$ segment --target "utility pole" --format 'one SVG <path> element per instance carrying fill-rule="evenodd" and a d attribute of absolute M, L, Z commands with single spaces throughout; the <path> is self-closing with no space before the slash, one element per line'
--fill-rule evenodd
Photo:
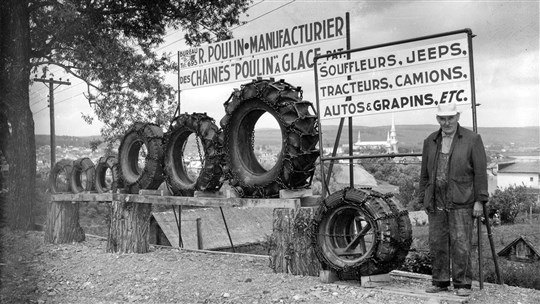
<path fill-rule="evenodd" d="M 55 125 L 54 104 L 54 90 L 61 85 L 70 85 L 69 79 L 66 81 L 62 81 L 61 78 L 58 80 L 53 79 L 52 77 L 48 79 L 43 78 L 39 78 L 35 77 L 33 81 L 44 83 L 49 89 L 49 97 L 50 119 L 50 131 L 51 153 L 51 171 L 56 161 L 55 152 L 56 148 L 55 137 Z"/>

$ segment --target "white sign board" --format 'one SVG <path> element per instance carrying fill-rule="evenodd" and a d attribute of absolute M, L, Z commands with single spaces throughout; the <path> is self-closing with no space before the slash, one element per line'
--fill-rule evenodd
<path fill-rule="evenodd" d="M 185 50 L 179 52 L 179 80 L 182 90 L 186 90 L 232 82 L 250 80 L 259 77 L 266 77 L 283 75 L 310 70 L 314 67 L 314 57 L 346 49 L 345 48 L 346 34 L 346 18 L 340 16 L 255 35 L 249 37 L 232 39 Z"/>
<path fill-rule="evenodd" d="M 435 107 L 440 103 L 470 104 L 472 100 L 472 90 L 469 47 L 467 32 L 457 34 L 399 44 L 394 44 L 350 52 L 350 59 L 343 55 L 317 58 L 316 77 L 318 91 L 319 112 L 320 119 L 330 119 Z"/>

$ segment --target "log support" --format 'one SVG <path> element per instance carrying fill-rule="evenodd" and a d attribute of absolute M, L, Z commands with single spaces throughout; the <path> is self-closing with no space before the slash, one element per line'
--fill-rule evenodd
<path fill-rule="evenodd" d="M 142 204 L 127 202 L 113 201 L 111 204 L 109 233 L 106 252 L 115 253 L 145 253 L 149 251 L 149 233 L 152 204 Z"/>
<path fill-rule="evenodd" d="M 316 256 L 312 245 L 310 236 L 311 224 L 316 208 L 310 207 L 303 207 L 294 209 L 284 208 L 274 209 L 273 218 L 273 232 L 271 237 L 269 246 L 270 260 L 270 267 L 277 273 L 290 273 L 296 275 L 303 275 L 318 276 L 321 269 L 321 265 Z"/>
<path fill-rule="evenodd" d="M 79 223 L 79 203 L 75 202 L 59 202 L 53 201 L 48 205 L 47 216 L 47 221 L 45 233 L 45 241 L 49 243 L 58 244 L 66 243 L 81 242 L 85 240 L 85 235 L 83 230 Z"/>

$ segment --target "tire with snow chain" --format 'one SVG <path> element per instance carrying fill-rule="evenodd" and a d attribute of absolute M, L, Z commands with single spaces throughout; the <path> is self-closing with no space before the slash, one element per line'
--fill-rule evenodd
<path fill-rule="evenodd" d="M 116 156 L 102 156 L 98 161 L 95 170 L 95 188 L 98 193 L 114 192 L 118 188 L 122 187 L 122 184 L 118 167 L 118 161 Z"/>
<path fill-rule="evenodd" d="M 130 193 L 138 194 L 140 189 L 157 189 L 164 180 L 163 171 L 163 140 L 164 136 L 161 128 L 154 124 L 136 122 L 125 134 L 119 148 L 119 171 L 124 185 Z M 144 165 L 140 164 L 140 157 L 144 159 Z"/>
<path fill-rule="evenodd" d="M 310 112 L 310 107 L 314 112 L 312 102 L 302 101 L 301 90 L 283 81 L 263 80 L 258 80 L 242 85 L 240 90 L 235 90 L 224 105 L 226 114 L 220 122 L 225 137 L 224 144 L 226 164 L 224 170 L 231 186 L 238 190 L 243 197 L 277 197 L 280 189 L 297 189 L 309 186 L 315 169 L 315 162 L 319 155 L 319 151 L 316 147 L 319 139 L 317 116 Z M 256 158 L 252 144 L 255 124 L 264 113 L 270 113 L 277 121 L 280 127 L 282 139 L 282 148 L 273 167 L 268 170 L 264 169 Z"/>
<path fill-rule="evenodd" d="M 396 220 L 396 215 L 388 205 L 381 194 L 373 191 L 350 188 L 346 188 L 332 194 L 322 201 L 313 220 L 312 231 L 312 241 L 317 256 L 325 268 L 331 268 L 341 273 L 346 273 L 350 275 L 363 276 L 387 273 L 395 268 L 395 264 L 390 263 L 395 260 L 398 249 L 395 239 L 400 233 L 400 228 Z"/>
<path fill-rule="evenodd" d="M 51 193 L 64 193 L 71 192 L 71 185 L 70 180 L 73 167 L 73 160 L 69 159 L 62 159 L 54 164 L 53 168 L 51 170 L 49 177 L 49 185 Z"/>
<path fill-rule="evenodd" d="M 393 268 L 396 269 L 402 265 L 406 258 L 410 249 L 412 242 L 412 225 L 408 214 L 408 210 L 402 206 L 395 196 L 391 195 L 385 196 L 385 200 L 391 209 L 394 214 L 397 214 L 396 220 L 397 222 L 399 234 L 395 236 L 395 240 L 397 247 L 397 251 L 394 258 L 391 263 L 393 264 Z"/>
<path fill-rule="evenodd" d="M 95 173 L 95 166 L 93 162 L 89 158 L 86 157 L 77 159 L 73 163 L 73 167 L 70 180 L 71 190 L 74 193 L 79 193 L 85 191 L 91 191 L 94 189 Z"/>
<path fill-rule="evenodd" d="M 195 190 L 208 191 L 216 191 L 220 189 L 222 184 L 223 139 L 221 135 L 221 131 L 215 124 L 215 120 L 203 113 L 194 113 L 190 115 L 186 113 L 175 118 L 165 136 L 164 168 L 165 174 L 165 179 L 170 189 L 174 195 L 188 196 L 192 196 Z M 201 157 L 201 169 L 197 177 L 191 177 L 184 163 L 184 149 L 189 136 L 193 134 L 197 137 L 197 146 Z"/>

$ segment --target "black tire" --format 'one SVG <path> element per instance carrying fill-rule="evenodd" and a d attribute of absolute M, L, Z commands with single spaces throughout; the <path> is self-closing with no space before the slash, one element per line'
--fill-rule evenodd
<path fill-rule="evenodd" d="M 165 136 L 165 148 L 164 163 L 165 179 L 170 189 L 174 195 L 188 196 L 192 196 L 195 190 L 206 191 L 216 191 L 220 189 L 222 185 L 223 139 L 221 135 L 221 130 L 215 125 L 215 121 L 204 113 L 194 113 L 190 115 L 186 113 L 179 116 L 174 119 L 169 130 Z M 184 161 L 184 149 L 188 138 L 191 134 L 195 134 L 200 141 L 199 154 L 204 152 L 201 171 L 195 179 L 189 176 Z"/>
<path fill-rule="evenodd" d="M 95 175 L 95 166 L 93 162 L 89 158 L 85 157 L 86 158 L 80 158 L 73 162 L 73 167 L 70 180 L 71 190 L 74 193 L 79 193 L 85 191 L 91 191 L 94 189 Z"/>
<path fill-rule="evenodd" d="M 71 192 L 70 182 L 71 178 L 71 175 L 73 167 L 73 160 L 67 159 L 62 159 L 54 164 L 49 176 L 49 185 L 51 193 L 67 193 Z"/>
<path fill-rule="evenodd" d="M 402 266 L 410 249 L 412 242 L 412 224 L 410 218 L 408 214 L 408 210 L 402 206 L 395 196 L 391 195 L 385 196 L 385 200 L 390 208 L 391 208 L 393 213 L 397 215 L 396 219 L 399 233 L 395 237 L 394 241 L 397 247 L 397 251 L 393 260 L 392 261 L 392 267 L 396 269 Z"/>
<path fill-rule="evenodd" d="M 98 193 L 115 192 L 117 188 L 122 187 L 118 166 L 118 162 L 116 156 L 104 156 L 99 159 L 97 164 L 95 168 L 95 188 Z M 108 169 L 110 171 L 110 175 L 111 176 L 107 177 L 107 173 Z"/>
<path fill-rule="evenodd" d="M 239 191 L 243 197 L 277 197 L 280 189 L 297 189 L 309 186 L 315 169 L 315 162 L 319 155 L 319 151 L 316 147 L 319 139 L 318 131 L 317 116 L 309 112 L 313 107 L 309 101 L 302 101 L 301 90 L 283 81 L 276 82 L 272 80 L 257 80 L 242 86 L 240 90 L 235 91 L 224 105 L 226 114 L 220 122 L 224 135 L 226 162 L 224 170 L 230 184 Z M 282 147 L 275 165 L 269 170 L 264 169 L 256 158 L 252 144 L 254 128 L 257 121 L 265 113 L 269 113 L 276 119 L 281 129 L 282 141 Z"/>
<path fill-rule="evenodd" d="M 145 123 L 135 123 L 126 133 L 119 147 L 119 170 L 124 185 L 130 193 L 138 194 L 140 189 L 157 189 L 164 180 L 163 169 L 163 132 L 161 128 L 155 124 Z M 145 164 L 143 168 L 139 168 L 139 153 L 143 144 L 146 148 Z"/>
<path fill-rule="evenodd" d="M 332 194 L 323 200 L 314 218 L 312 228 L 312 242 L 315 248 L 315 253 L 325 268 L 331 268 L 341 273 L 357 276 L 365 276 L 386 273 L 394 269 L 390 262 L 395 260 L 397 248 L 394 238 L 400 232 L 391 209 L 386 203 L 382 196 L 370 191 L 346 188 Z"/>

